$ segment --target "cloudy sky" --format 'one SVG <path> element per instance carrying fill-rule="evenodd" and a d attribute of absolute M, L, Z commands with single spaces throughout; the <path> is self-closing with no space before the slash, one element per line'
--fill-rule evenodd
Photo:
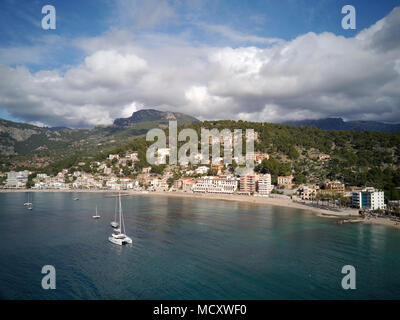
<path fill-rule="evenodd" d="M 45 0 L 1 0 L 0 5 L 0 118 L 49 126 L 88 127 L 103 124 L 111 124 L 114 118 L 130 116 L 134 111 L 145 108 L 183 112 L 202 119 L 235 119 L 275 122 L 336 116 L 351 120 L 374 120 L 400 123 L 400 1 L 360 0 L 355 1 L 327 0 L 265 0 L 261 1 L 181 0 L 91 0 L 83 1 Z M 344 30 L 341 26 L 341 8 L 348 3 L 356 7 L 356 30 Z M 51 3 L 56 9 L 56 30 L 41 29 L 42 7 Z"/>

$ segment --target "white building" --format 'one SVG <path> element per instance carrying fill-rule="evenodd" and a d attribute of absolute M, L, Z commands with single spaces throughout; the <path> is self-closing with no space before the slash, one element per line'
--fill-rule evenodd
<path fill-rule="evenodd" d="M 274 187 L 271 183 L 271 176 L 270 174 L 266 174 L 258 177 L 258 193 L 261 195 L 269 195 L 273 189 Z"/>
<path fill-rule="evenodd" d="M 120 158 L 118 154 L 110 154 L 108 158 L 110 160 L 117 159 L 118 160 Z"/>
<path fill-rule="evenodd" d="M 298 194 L 299 194 L 301 199 L 304 200 L 313 200 L 316 198 L 319 187 L 318 185 L 311 185 L 309 186 L 303 186 L 298 189 Z"/>
<path fill-rule="evenodd" d="M 156 165 L 165 164 L 167 163 L 167 161 L 166 157 L 169 156 L 170 156 L 170 148 L 159 148 L 157 151 L 157 155 L 155 163 Z"/>
<path fill-rule="evenodd" d="M 384 192 L 370 187 L 366 187 L 360 191 L 352 191 L 352 205 L 356 207 L 361 209 L 372 210 L 386 209 L 386 206 L 384 202 Z"/>
<path fill-rule="evenodd" d="M 27 180 L 28 182 L 29 171 L 25 170 L 26 171 L 14 172 L 8 172 L 7 175 L 7 181 L 5 187 L 6 188 L 25 188 L 26 186 Z"/>
<path fill-rule="evenodd" d="M 231 194 L 235 192 L 238 187 L 238 183 L 237 179 L 228 177 L 224 178 L 220 177 L 216 177 L 210 176 L 212 177 L 205 177 L 201 179 L 198 179 L 192 188 L 193 192 L 204 193 L 212 193 Z"/>
<path fill-rule="evenodd" d="M 138 154 L 139 153 L 135 152 L 133 153 L 127 154 L 126 157 L 127 158 L 131 159 L 133 162 L 139 161 Z"/>
<path fill-rule="evenodd" d="M 208 172 L 209 168 L 206 166 L 201 166 L 195 169 L 195 174 L 201 174 L 199 175 L 206 174 Z"/>
<path fill-rule="evenodd" d="M 152 191 L 168 191 L 169 188 L 166 180 L 165 179 L 161 179 L 155 178 L 156 179 L 152 179 L 150 182 L 149 190 Z"/>

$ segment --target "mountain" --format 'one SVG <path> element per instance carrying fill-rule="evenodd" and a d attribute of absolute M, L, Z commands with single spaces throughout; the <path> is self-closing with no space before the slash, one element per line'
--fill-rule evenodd
<path fill-rule="evenodd" d="M 61 127 L 47 127 L 45 128 L 51 131 L 59 131 L 69 129 L 71 128 L 65 127 L 59 126 Z"/>
<path fill-rule="evenodd" d="M 290 121 L 284 122 L 284 124 L 298 127 L 299 126 L 314 126 L 320 129 L 325 130 L 338 130 L 361 131 L 365 131 L 388 132 L 400 132 L 400 124 L 390 124 L 381 122 L 371 121 L 345 121 L 341 118 L 328 118 L 324 119 L 312 120 L 308 120 Z"/>
<path fill-rule="evenodd" d="M 314 126 L 295 127 L 289 125 L 257 122 L 223 120 L 219 121 L 199 121 L 186 126 L 199 134 L 202 128 L 224 130 L 253 129 L 258 136 L 254 145 L 255 151 L 269 154 L 270 158 L 255 168 L 262 173 L 271 173 L 275 182 L 277 176 L 293 174 L 296 184 L 306 183 L 322 185 L 326 180 L 339 180 L 350 186 L 372 186 L 387 191 L 389 199 L 400 199 L 400 194 L 396 191 L 400 184 L 400 133 L 346 130 L 336 130 L 328 131 L 319 129 Z M 6 172 L 12 170 L 30 169 L 35 172 L 55 174 L 64 169 L 76 170 L 77 169 L 97 174 L 95 162 L 106 160 L 109 154 L 124 154 L 129 151 L 137 151 L 140 161 L 132 169 L 122 168 L 119 176 L 135 176 L 140 173 L 142 168 L 149 165 L 146 160 L 146 152 L 152 142 L 146 141 L 145 134 L 140 134 L 148 124 L 161 125 L 168 121 L 163 113 L 141 112 L 140 123 L 135 113 L 131 118 L 133 122 L 130 127 L 118 127 L 114 125 L 106 127 L 97 127 L 93 129 L 67 129 L 54 132 L 48 129 L 4 120 L 0 120 L 0 145 L 3 149 L 0 155 L 0 171 Z M 328 154 L 331 158 L 325 161 L 318 159 L 321 153 Z M 342 120 L 336 120 L 336 124 L 343 125 Z"/>
<path fill-rule="evenodd" d="M 116 119 L 113 125 L 109 126 L 98 126 L 92 129 L 71 129 L 63 127 L 42 127 L 0 119 L 0 171 L 20 166 L 29 167 L 44 167 L 56 161 L 61 161 L 75 155 L 81 157 L 90 156 L 100 152 L 133 140 L 146 134 L 149 129 L 154 128 L 167 128 L 169 120 L 177 120 L 178 125 L 192 124 L 199 120 L 182 113 L 166 112 L 151 109 L 134 112 L 131 117 L 127 118 Z"/>
<path fill-rule="evenodd" d="M 115 127 L 124 128 L 131 127 L 137 123 L 150 122 L 150 123 L 157 122 L 168 125 L 168 121 L 172 120 L 176 120 L 178 123 L 178 125 L 191 124 L 199 121 L 195 118 L 185 114 L 176 112 L 170 112 L 160 111 L 153 109 L 143 109 L 133 113 L 131 117 L 125 118 L 119 118 L 114 121 L 113 126 Z"/>

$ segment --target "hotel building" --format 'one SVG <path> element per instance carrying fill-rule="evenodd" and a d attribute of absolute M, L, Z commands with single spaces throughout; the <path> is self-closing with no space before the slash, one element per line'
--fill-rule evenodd
<path fill-rule="evenodd" d="M 384 202 L 384 192 L 370 187 L 366 187 L 360 191 L 352 191 L 352 205 L 356 207 L 361 209 L 372 210 L 386 209 L 386 206 Z"/>
<path fill-rule="evenodd" d="M 224 177 L 216 177 L 210 176 L 212 177 L 205 177 L 196 181 L 192 188 L 193 192 L 204 193 L 211 193 L 230 194 L 234 193 L 237 189 L 238 185 L 238 181 L 234 178 Z"/>

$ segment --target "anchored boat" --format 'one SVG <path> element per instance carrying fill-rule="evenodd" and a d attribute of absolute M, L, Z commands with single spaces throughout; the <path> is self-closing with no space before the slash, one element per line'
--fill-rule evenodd
<path fill-rule="evenodd" d="M 92 215 L 92 218 L 97 219 L 99 219 L 101 217 L 98 213 L 97 206 L 96 207 L 96 213 L 93 217 Z"/>
<path fill-rule="evenodd" d="M 125 227 L 121 202 L 121 198 L 119 193 L 118 199 L 119 207 L 119 224 L 120 228 L 114 230 L 111 236 L 107 239 L 111 242 L 118 245 L 132 244 L 132 239 L 125 234 Z"/>
<path fill-rule="evenodd" d="M 32 204 L 29 200 L 30 200 L 29 197 L 30 194 L 28 192 L 28 201 L 25 203 L 24 202 L 24 206 L 31 206 Z"/>
<path fill-rule="evenodd" d="M 116 197 L 115 209 L 114 216 L 114 220 L 110 223 L 113 228 L 117 228 L 119 227 L 119 223 L 117 221 L 117 212 L 118 202 L 118 198 Z"/>

